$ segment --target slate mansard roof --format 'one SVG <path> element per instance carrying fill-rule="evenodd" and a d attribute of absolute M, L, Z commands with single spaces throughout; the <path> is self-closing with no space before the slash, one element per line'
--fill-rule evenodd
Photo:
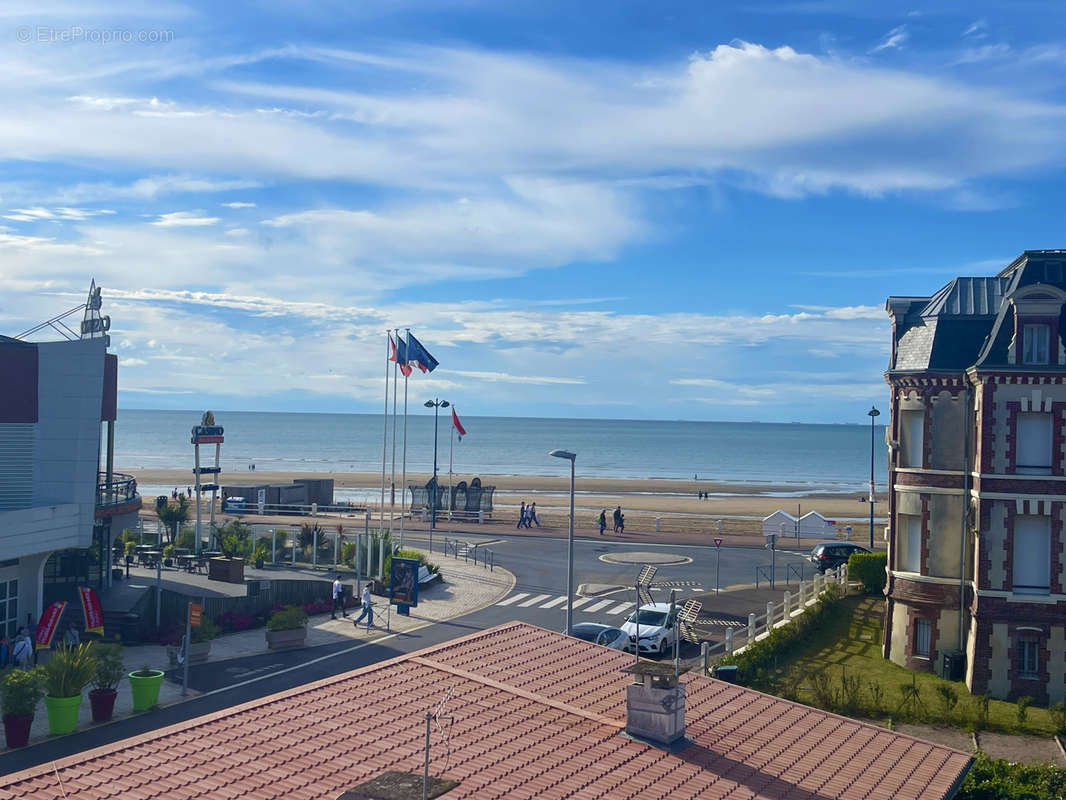
<path fill-rule="evenodd" d="M 766 798 L 944 798 L 953 795 L 973 759 L 964 753 L 709 678 L 686 674 L 687 745 L 673 754 L 625 736 L 625 689 L 631 678 L 621 672 L 634 657 L 525 624 L 513 623 L 1 778 L 0 799 L 58 800 L 63 797 L 184 800 L 195 797 L 331 800 L 349 788 L 391 769 L 421 774 L 425 732 L 424 714 L 449 695 L 444 713 L 453 717 L 446 746 L 434 732 L 430 775 L 460 781 L 444 799 L 475 798 Z"/>
<path fill-rule="evenodd" d="M 1037 284 L 1047 284 L 1066 291 L 1066 250 L 1035 250 L 1024 252 L 996 276 L 955 278 L 930 297 L 889 297 L 885 308 L 894 321 L 895 342 L 888 372 L 963 371 L 971 367 L 1004 367 L 1008 365 L 1007 353 L 1014 329 L 1014 309 L 1009 298 L 1022 287 Z M 1058 329 L 1066 332 L 1066 308 Z"/>

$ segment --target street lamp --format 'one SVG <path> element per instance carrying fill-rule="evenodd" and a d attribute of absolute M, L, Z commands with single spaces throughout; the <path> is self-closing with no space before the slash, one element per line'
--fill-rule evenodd
<path fill-rule="evenodd" d="M 566 619 L 566 634 L 569 635 L 572 631 L 573 595 L 574 517 L 575 471 L 576 453 L 558 449 L 550 452 L 550 456 L 569 460 L 571 466 L 569 526 L 568 539 L 568 565 Z"/>
<path fill-rule="evenodd" d="M 875 455 L 875 419 L 880 413 L 876 407 L 871 407 L 871 411 L 867 412 L 871 420 L 871 459 L 870 474 L 869 495 L 870 517 L 869 527 L 870 545 L 870 550 L 874 550 L 874 514 L 875 492 L 875 475 L 874 471 Z"/>
<path fill-rule="evenodd" d="M 450 403 L 444 400 L 435 399 L 431 401 L 427 400 L 424 404 L 426 408 L 434 408 L 434 446 L 432 488 L 431 517 L 431 531 L 435 528 L 436 514 L 438 502 L 437 481 L 437 442 L 438 420 L 438 409 L 450 407 Z"/>

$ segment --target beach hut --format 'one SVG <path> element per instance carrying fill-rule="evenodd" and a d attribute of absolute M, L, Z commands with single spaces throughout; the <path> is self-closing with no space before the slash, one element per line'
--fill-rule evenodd
<path fill-rule="evenodd" d="M 800 518 L 798 528 L 800 537 L 804 538 L 824 540 L 831 540 L 836 538 L 835 523 L 827 519 L 816 511 L 811 511 Z"/>
<path fill-rule="evenodd" d="M 764 519 L 762 525 L 764 536 L 768 537 L 773 534 L 779 536 L 794 536 L 796 532 L 797 519 L 792 515 L 780 509 Z"/>

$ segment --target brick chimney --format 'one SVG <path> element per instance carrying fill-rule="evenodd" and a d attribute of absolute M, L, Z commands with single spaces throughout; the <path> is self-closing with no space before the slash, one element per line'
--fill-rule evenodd
<path fill-rule="evenodd" d="M 685 688 L 678 678 L 686 669 L 676 672 L 673 663 L 641 661 L 622 670 L 638 678 L 626 687 L 626 733 L 656 746 L 670 748 L 684 739 L 685 727 Z"/>

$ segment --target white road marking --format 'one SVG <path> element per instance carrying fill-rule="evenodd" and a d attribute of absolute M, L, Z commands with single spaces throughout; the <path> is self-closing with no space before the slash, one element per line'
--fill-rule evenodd
<path fill-rule="evenodd" d="M 625 613 L 627 610 L 635 605 L 633 602 L 626 602 L 618 605 L 608 611 L 606 615 L 616 615 Z"/>
<path fill-rule="evenodd" d="M 565 595 L 557 597 L 556 598 L 540 606 L 541 609 L 549 609 L 555 606 L 563 604 L 567 599 Z"/>
<path fill-rule="evenodd" d="M 498 602 L 496 605 L 501 606 L 505 606 L 509 605 L 529 596 L 529 593 L 519 593 Z"/>
<path fill-rule="evenodd" d="M 583 597 L 574 599 L 572 604 L 572 608 L 576 608 L 589 602 L 594 598 Z"/>
<path fill-rule="evenodd" d="M 605 600 L 594 604 L 583 610 L 588 613 L 594 613 L 610 605 L 615 601 L 611 600 Z"/>
<path fill-rule="evenodd" d="M 529 607 L 538 604 L 552 596 L 549 594 L 543 594 L 531 598 L 523 602 L 518 603 L 516 607 Z"/>

